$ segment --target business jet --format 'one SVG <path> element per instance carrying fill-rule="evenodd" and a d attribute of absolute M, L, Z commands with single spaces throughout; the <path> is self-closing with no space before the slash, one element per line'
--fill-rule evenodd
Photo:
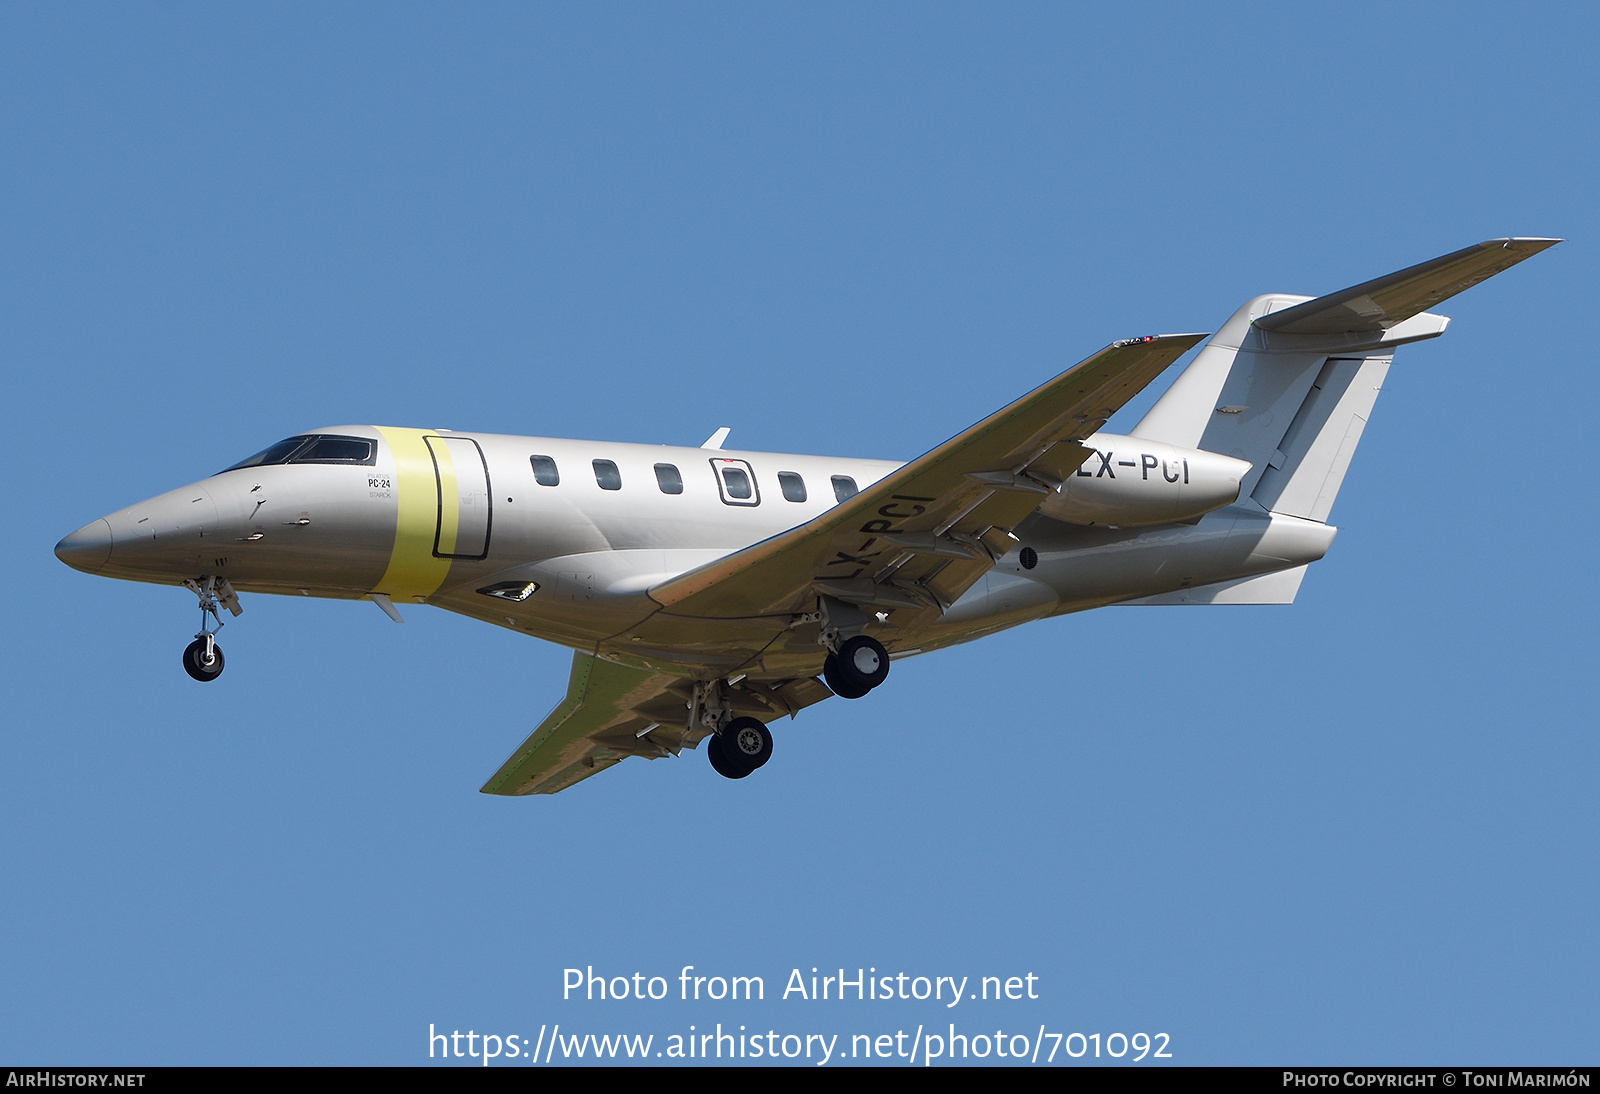
<path fill-rule="evenodd" d="M 198 599 L 202 626 L 181 657 L 195 681 L 216 681 L 225 665 L 216 635 L 244 592 L 370 600 L 397 622 L 402 605 L 428 604 L 574 649 L 567 694 L 481 789 L 494 795 L 554 794 L 630 756 L 671 757 L 704 741 L 711 766 L 728 778 L 748 777 L 773 755 L 771 721 L 835 696 L 857 700 L 884 685 L 894 661 L 1051 616 L 1109 605 L 1291 604 L 1309 565 L 1325 555 L 1336 533 L 1328 517 L 1397 347 L 1443 334 L 1449 319 L 1426 309 L 1559 242 L 1550 238 L 1494 239 L 1326 296 L 1258 295 L 1214 333 L 1144 336 L 1116 342 L 909 463 L 724 450 L 725 428 L 696 448 L 520 437 L 414 428 L 335 426 L 288 437 L 204 480 L 94 520 L 56 545 L 60 560 L 87 574 L 184 586 Z M 1112 414 L 1202 340 L 1206 344 L 1127 436 L 1100 431 Z"/>

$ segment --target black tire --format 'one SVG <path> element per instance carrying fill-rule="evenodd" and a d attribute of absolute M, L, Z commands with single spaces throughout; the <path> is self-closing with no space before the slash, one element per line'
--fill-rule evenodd
<path fill-rule="evenodd" d="M 841 672 L 835 655 L 830 653 L 825 660 L 823 674 L 826 684 L 837 696 L 847 699 L 856 699 L 865 696 L 871 689 L 857 685 L 846 679 Z"/>
<path fill-rule="evenodd" d="M 836 658 L 836 668 L 841 678 L 858 687 L 869 691 L 883 683 L 888 675 L 890 663 L 887 651 L 877 640 L 866 635 L 858 635 L 841 642 Z"/>
<path fill-rule="evenodd" d="M 747 776 L 755 769 L 739 765 L 723 751 L 721 736 L 714 734 L 706 739 L 707 756 L 713 769 L 719 774 L 730 779 L 739 779 Z"/>
<path fill-rule="evenodd" d="M 731 721 L 721 732 L 722 753 L 725 758 L 752 771 L 761 767 L 770 759 L 773 749 L 773 738 L 766 725 L 754 717 L 739 717 Z"/>
<path fill-rule="evenodd" d="M 213 643 L 213 662 L 209 666 L 203 662 L 205 646 L 203 639 L 196 639 L 183 651 L 183 664 L 186 671 L 194 680 L 208 682 L 215 679 L 222 673 L 224 666 L 224 658 L 221 648 Z"/>

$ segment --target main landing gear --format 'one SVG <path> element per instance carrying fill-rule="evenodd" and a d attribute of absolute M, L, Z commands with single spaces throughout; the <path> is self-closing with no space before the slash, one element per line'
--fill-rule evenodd
<path fill-rule="evenodd" d="M 824 679 L 830 689 L 838 696 L 848 699 L 860 698 L 884 682 L 887 677 L 890 663 L 887 651 L 877 640 L 866 635 L 857 635 L 840 642 L 835 651 L 829 653 L 824 663 Z"/>
<path fill-rule="evenodd" d="M 182 657 L 184 669 L 193 679 L 203 682 L 214 680 L 222 673 L 225 663 L 222 651 L 215 641 L 215 635 L 224 625 L 220 618 L 219 607 L 226 607 L 234 617 L 242 613 L 237 594 L 225 579 L 220 581 L 213 576 L 198 580 L 186 580 L 183 584 L 198 596 L 201 613 L 201 631 L 195 635 L 195 640 L 185 648 Z M 214 629 L 209 626 L 209 621 L 215 621 Z"/>
<path fill-rule="evenodd" d="M 824 681 L 834 694 L 847 699 L 861 698 L 886 680 L 890 666 L 888 651 L 878 640 L 862 633 L 870 620 L 859 607 L 824 596 L 819 599 L 818 613 L 797 617 L 796 622 L 820 622 L 818 641 L 828 652 L 824 662 Z M 888 618 L 880 612 L 877 617 L 881 621 Z"/>
<path fill-rule="evenodd" d="M 743 779 L 770 760 L 773 748 L 773 738 L 765 724 L 752 717 L 740 717 L 732 720 L 718 733 L 707 738 L 707 752 L 711 765 L 719 774 L 731 779 Z"/>
<path fill-rule="evenodd" d="M 705 739 L 706 751 L 713 769 L 726 778 L 741 780 L 766 763 L 773 753 L 773 737 L 767 726 L 755 717 L 735 715 L 730 699 L 728 682 L 721 680 L 697 685 L 691 705 L 690 726 L 698 725 L 712 731 Z M 733 678 L 736 683 L 743 675 Z"/>
<path fill-rule="evenodd" d="M 716 772 L 729 779 L 743 779 L 770 760 L 773 749 L 773 736 L 765 724 L 754 717 L 735 715 L 728 689 L 744 678 L 742 674 L 726 680 L 697 684 L 691 704 L 690 727 L 700 726 L 711 731 L 705 738 L 708 760 Z M 824 676 L 827 686 L 838 696 L 849 699 L 861 698 L 886 680 L 890 666 L 889 654 L 881 642 L 858 631 L 865 623 L 860 612 L 846 605 L 832 605 L 823 601 L 819 642 L 829 650 L 824 663 Z M 857 631 L 846 638 L 841 625 Z M 815 615 L 801 621 L 818 621 Z"/>

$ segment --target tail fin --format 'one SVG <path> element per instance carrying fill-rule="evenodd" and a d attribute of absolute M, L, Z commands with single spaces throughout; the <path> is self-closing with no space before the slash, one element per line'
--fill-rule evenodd
<path fill-rule="evenodd" d="M 1222 453 L 1253 464 L 1240 489 L 1270 511 L 1325 522 L 1397 346 L 1442 335 L 1450 320 L 1424 310 L 1560 241 L 1551 239 L 1495 239 L 1320 298 L 1274 294 L 1252 298 L 1229 319 L 1132 432 L 1133 436 Z"/>

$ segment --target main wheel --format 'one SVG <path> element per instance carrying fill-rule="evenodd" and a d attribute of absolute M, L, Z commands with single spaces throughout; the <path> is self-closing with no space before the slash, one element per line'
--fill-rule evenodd
<path fill-rule="evenodd" d="M 737 779 L 745 777 L 753 771 L 753 767 L 745 766 L 730 758 L 723 749 L 723 740 L 720 735 L 714 734 L 706 739 L 707 756 L 712 767 L 719 774 L 730 779 Z"/>
<path fill-rule="evenodd" d="M 773 748 L 773 738 L 765 724 L 752 717 L 739 717 L 730 722 L 722 731 L 721 735 L 723 756 L 752 771 L 762 766 L 770 759 Z"/>
<path fill-rule="evenodd" d="M 865 696 L 871 689 L 857 684 L 846 678 L 840 669 L 837 657 L 830 653 L 825 659 L 823 675 L 827 686 L 839 697 L 847 699 L 855 699 Z"/>
<path fill-rule="evenodd" d="M 206 682 L 216 679 L 222 672 L 224 667 L 224 658 L 221 648 L 212 643 L 212 659 L 208 665 L 205 661 L 205 643 L 203 639 L 196 639 L 183 651 L 183 665 L 188 674 L 197 681 Z"/>
<path fill-rule="evenodd" d="M 888 674 L 890 663 L 887 651 L 877 640 L 866 635 L 856 635 L 840 644 L 837 656 L 836 668 L 842 680 L 869 691 L 883 683 Z"/>

